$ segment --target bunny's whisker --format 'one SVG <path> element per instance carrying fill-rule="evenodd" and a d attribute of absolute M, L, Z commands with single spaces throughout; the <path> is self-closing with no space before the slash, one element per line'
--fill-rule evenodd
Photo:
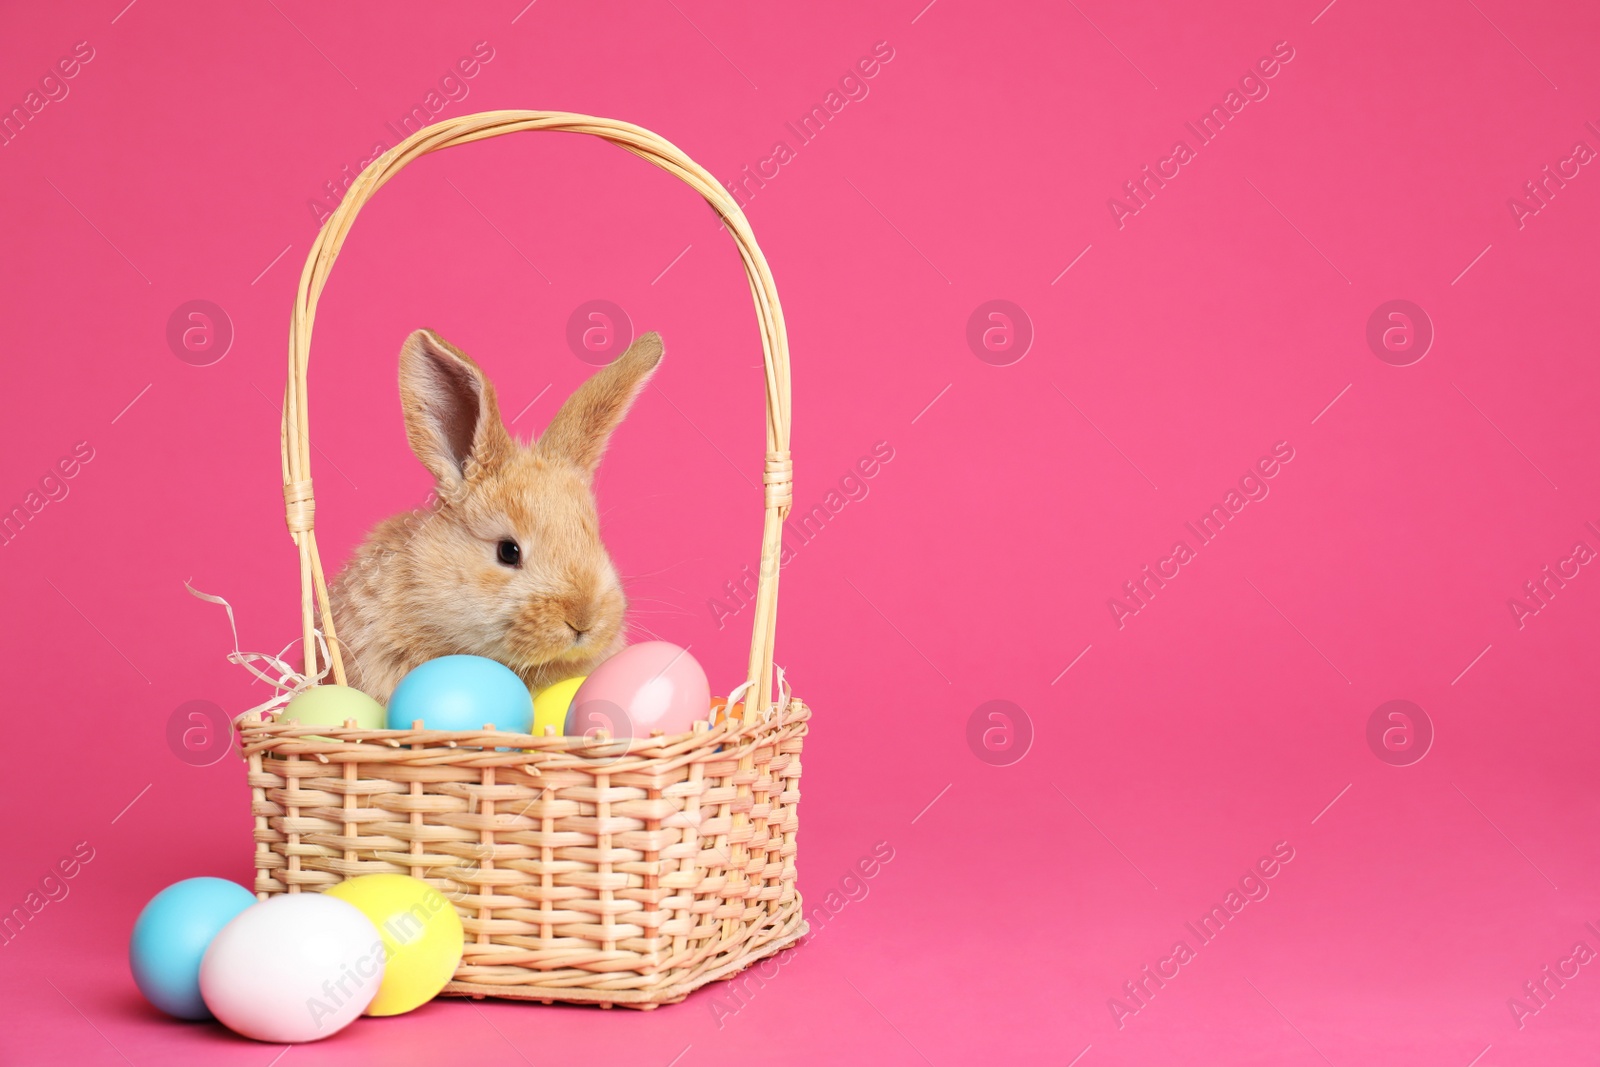
<path fill-rule="evenodd" d="M 626 575 L 625 578 L 630 581 L 653 577 L 675 568 L 691 562 L 695 562 L 705 557 L 690 557 L 664 566 L 653 571 L 634 575 Z"/>

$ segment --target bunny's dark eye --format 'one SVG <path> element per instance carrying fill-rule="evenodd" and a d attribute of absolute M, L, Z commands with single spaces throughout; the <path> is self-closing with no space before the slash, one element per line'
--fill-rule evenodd
<path fill-rule="evenodd" d="M 497 547 L 497 560 L 504 565 L 514 567 L 520 566 L 521 560 L 520 546 L 514 540 L 501 540 Z"/>

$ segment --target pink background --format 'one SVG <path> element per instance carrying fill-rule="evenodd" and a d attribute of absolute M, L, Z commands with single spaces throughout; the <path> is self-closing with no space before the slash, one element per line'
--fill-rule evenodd
<path fill-rule="evenodd" d="M 1507 601 L 1582 541 L 1600 550 L 1593 308 L 1600 180 L 1587 165 L 1520 227 L 1507 201 L 1583 142 L 1600 149 L 1594 5 L 1476 0 L 1173 4 L 1136 13 L 1117 3 L 746 5 L 705 0 L 428 4 L 94 2 L 20 7 L 7 14 L 0 100 L 9 109 L 83 39 L 95 56 L 0 154 L 6 321 L 2 506 L 9 511 L 81 440 L 94 456 L 0 553 L 7 674 L 0 794 L 6 825 L 0 908 L 17 907 L 80 841 L 95 857 L 0 953 L 3 1063 L 249 1064 L 264 1067 L 284 1050 L 156 1016 L 126 975 L 125 939 L 144 900 L 181 876 L 251 877 L 247 792 L 237 759 L 191 767 L 167 747 L 167 719 L 189 699 L 241 710 L 268 695 L 230 664 L 223 612 L 188 596 L 184 580 L 234 602 L 245 649 L 275 651 L 297 636 L 297 576 L 278 489 L 277 408 L 292 291 L 317 224 L 308 205 L 481 40 L 494 55 L 441 115 L 517 106 L 616 115 L 660 132 L 726 180 L 785 140 L 796 154 L 747 204 L 784 298 L 794 356 L 796 508 L 816 505 L 880 441 L 894 456 L 784 572 L 778 658 L 817 713 L 806 751 L 800 885 L 810 904 L 838 910 L 737 1013 L 727 985 L 650 1014 L 447 1000 L 283 1054 L 281 1064 L 1144 1063 L 1541 1065 L 1589 1063 L 1600 1020 L 1600 965 L 1586 965 L 1520 1026 L 1507 1000 L 1600 933 L 1594 648 L 1600 580 L 1587 565 L 1520 629 Z M 665 368 L 619 434 L 600 481 L 607 533 L 645 626 L 696 651 L 721 692 L 738 680 L 749 614 L 718 627 L 708 603 L 758 553 L 762 411 L 755 323 L 733 245 L 687 188 L 598 140 L 524 135 L 428 157 L 383 191 L 360 219 L 324 298 L 311 367 L 319 530 L 331 566 L 378 517 L 421 501 L 429 482 L 403 445 L 393 361 L 405 333 L 428 324 L 484 361 L 526 434 L 592 369 L 566 348 L 566 320 L 581 302 L 608 298 L 667 339 Z M 1120 630 L 1107 604 L 1278 441 L 1295 450 L 1269 486 Z M 1255 101 L 1119 229 L 1107 203 L 1283 40 L 1294 53 Z M 1295 855 L 1221 934 L 1121 1026 L 1107 1002 L 1173 946 L 1278 841 Z M 1437 337 L 1420 363 L 1392 367 L 1364 339 L 1373 309 L 1398 297 L 1424 308 Z M 167 347 L 167 317 L 194 298 L 222 306 L 237 336 L 219 363 L 190 366 Z M 993 367 L 968 348 L 968 317 L 991 298 L 1020 305 L 1036 333 L 1025 359 Z M 1367 745 L 1368 718 L 1391 698 L 1420 705 L 1436 734 L 1422 761 L 1394 767 Z M 1021 706 L 1034 736 L 1021 761 L 991 766 L 968 743 L 968 718 L 993 698 Z M 811 144 L 788 129 L 882 40 L 894 55 Z M 879 841 L 894 851 L 860 900 L 828 896 Z"/>

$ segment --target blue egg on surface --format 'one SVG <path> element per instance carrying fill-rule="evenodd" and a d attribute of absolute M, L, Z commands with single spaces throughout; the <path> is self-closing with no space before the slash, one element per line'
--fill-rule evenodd
<path fill-rule="evenodd" d="M 202 999 L 199 986 L 199 972 L 202 958 L 217 933 L 241 912 L 257 902 L 254 894 L 237 883 L 214 877 L 197 877 L 178 882 L 157 893 L 141 912 L 133 928 L 129 949 L 130 966 L 136 985 L 151 1004 L 167 1014 L 184 1019 L 206 1019 L 213 1016 Z"/>
<path fill-rule="evenodd" d="M 521 678 L 504 665 L 482 656 L 452 655 L 428 661 L 415 668 L 402 679 L 392 695 L 387 710 L 388 729 L 408 729 L 419 719 L 427 730 L 476 731 L 488 724 L 506 732 L 530 733 L 533 713 L 532 695 Z"/>

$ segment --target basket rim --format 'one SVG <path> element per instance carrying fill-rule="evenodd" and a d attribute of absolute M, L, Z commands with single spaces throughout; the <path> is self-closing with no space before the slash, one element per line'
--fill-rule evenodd
<path fill-rule="evenodd" d="M 668 759 L 709 747 L 727 748 L 730 758 L 739 759 L 747 747 L 758 745 L 776 731 L 810 722 L 811 708 L 801 700 L 793 697 L 784 708 L 756 717 L 729 719 L 715 725 L 701 719 L 692 731 L 637 737 L 593 738 L 585 736 L 541 735 L 489 729 L 466 731 L 368 729 L 281 721 L 278 710 L 269 721 L 243 722 L 249 711 L 235 721 L 241 755 L 246 758 L 258 752 L 278 758 L 295 756 L 343 763 L 359 749 L 376 754 L 385 762 L 415 753 L 435 761 L 442 752 L 458 752 L 461 758 L 447 762 L 474 767 L 515 767 L 566 757 L 585 762 L 613 763 L 622 759 Z"/>

